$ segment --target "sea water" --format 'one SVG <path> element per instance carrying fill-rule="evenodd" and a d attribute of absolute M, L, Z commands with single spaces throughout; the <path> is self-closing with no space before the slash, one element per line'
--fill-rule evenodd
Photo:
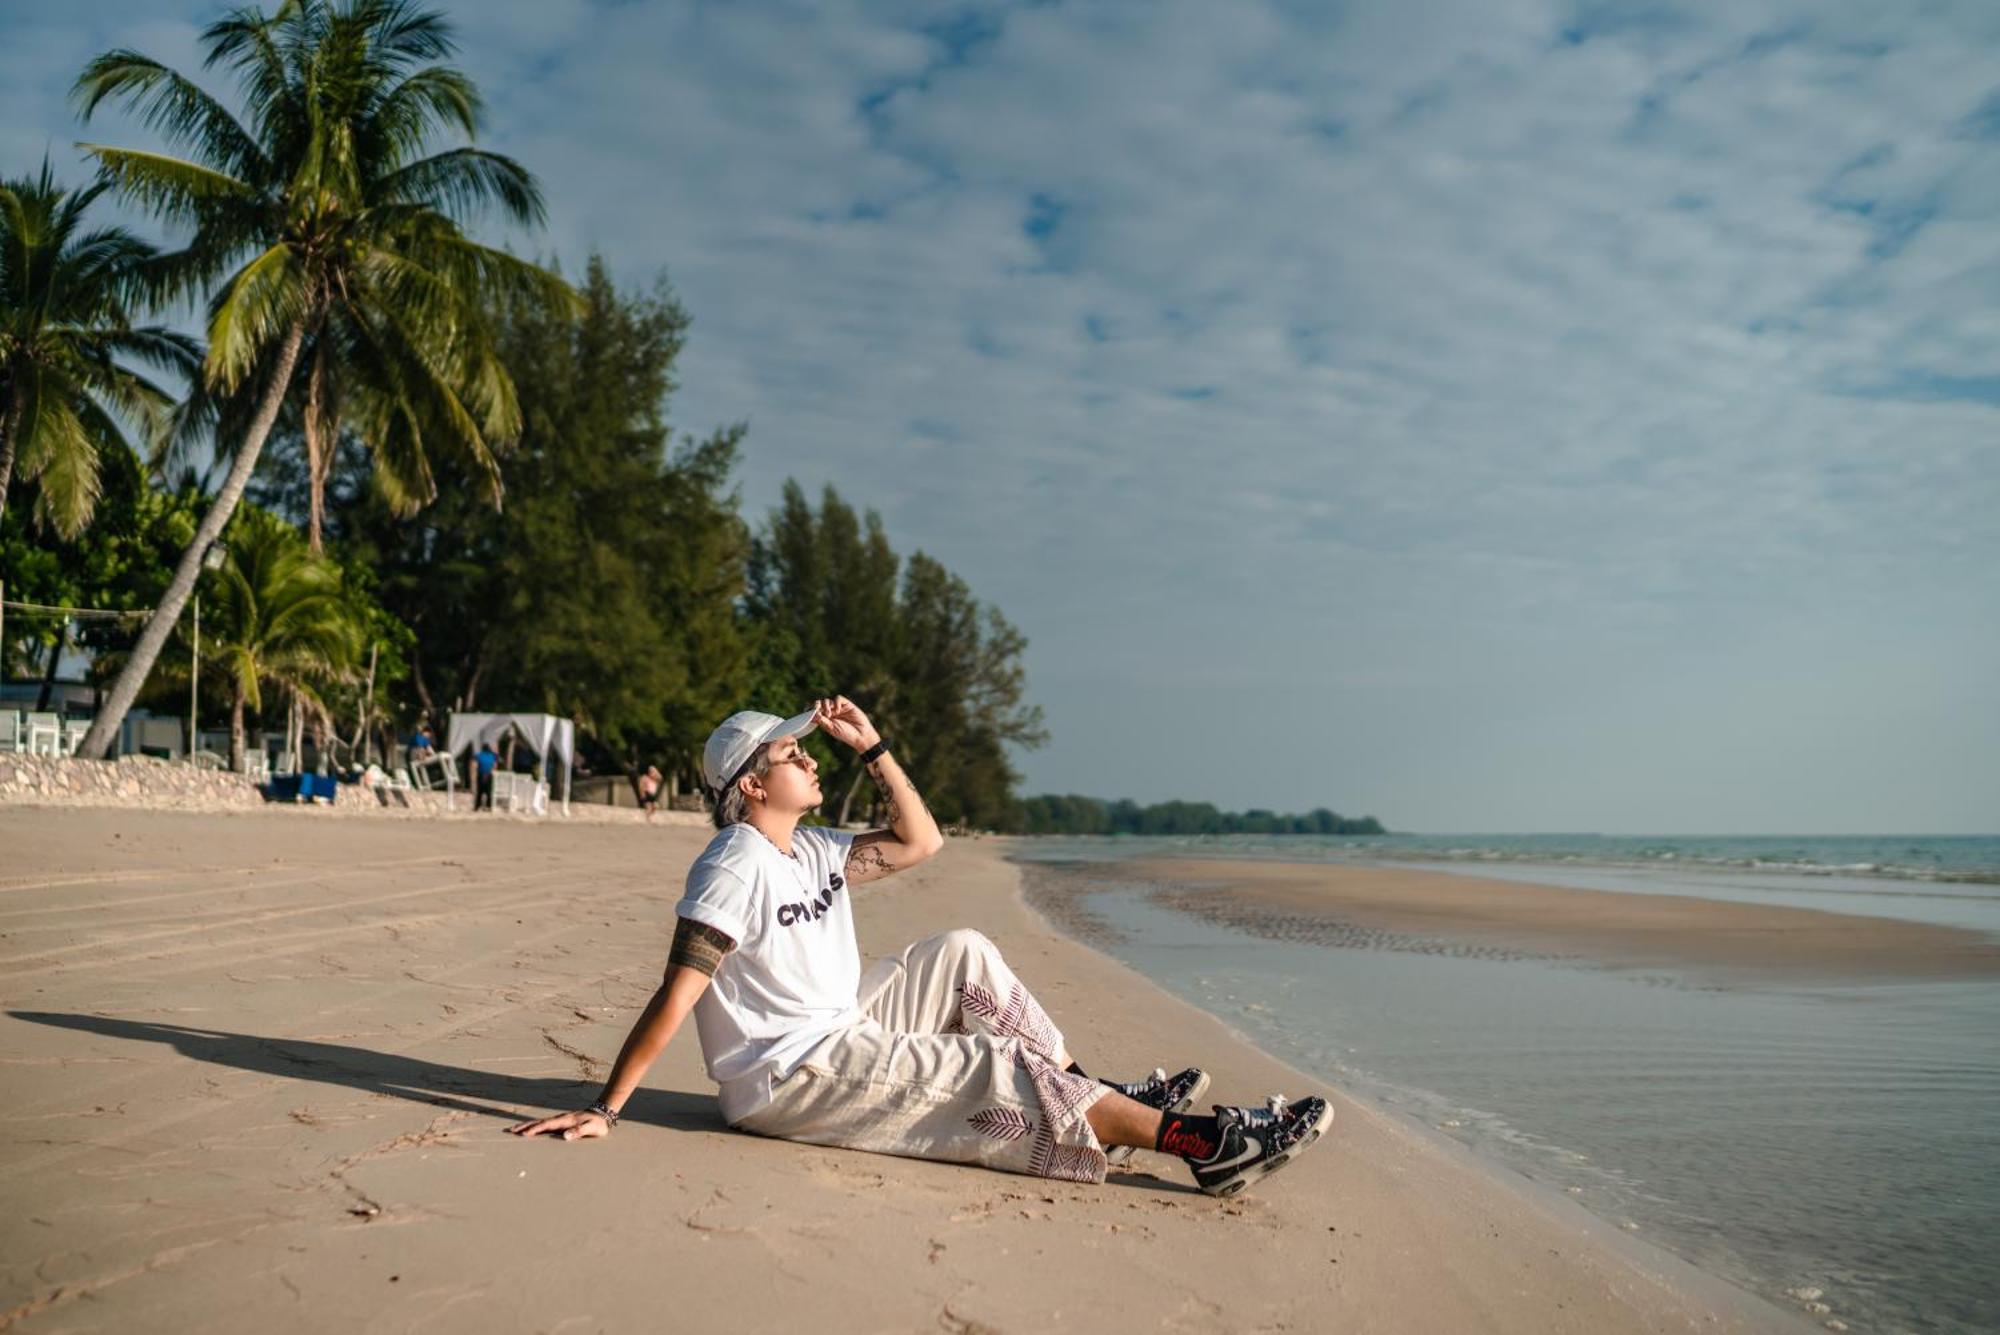
<path fill-rule="evenodd" d="M 2000 982 L 1715 985 L 1711 979 L 1444 954 L 1326 947 L 1254 937 L 1170 910 L 1120 863 L 1129 855 L 1376 860 L 1347 842 L 1269 838 L 1224 841 L 1020 840 L 1014 855 L 1061 882 L 1101 924 L 1097 943 L 1180 996 L 1225 1018 L 1274 1055 L 1467 1144 L 1480 1154 L 1570 1196 L 1608 1220 L 1781 1304 L 1824 1303 L 1854 1330 L 2000 1331 Z M 1636 859 L 1444 857 L 1429 847 L 1392 860 L 1533 881 L 1865 912 L 2000 932 L 2000 884 L 1977 848 L 1933 854 L 1950 871 L 1928 876 L 1801 860 L 1741 839 L 1762 867 L 1728 856 Z M 1162 1062 L 1199 1061 L 1192 1054 L 1160 1054 Z"/>

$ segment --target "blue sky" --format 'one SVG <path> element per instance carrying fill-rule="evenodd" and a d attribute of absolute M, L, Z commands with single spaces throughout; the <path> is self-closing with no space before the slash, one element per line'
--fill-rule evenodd
<path fill-rule="evenodd" d="M 691 431 L 747 418 L 746 509 L 760 515 L 788 475 L 880 510 L 898 547 L 936 554 L 1031 636 L 1030 681 L 1054 740 L 1021 760 L 1029 788 L 1299 809 L 1323 804 L 1423 831 L 1993 832 L 2000 797 L 2000 5 L 1976 3 L 1647 5 L 1479 3 L 772 4 L 486 0 L 457 4 L 463 63 L 489 96 L 488 144 L 521 157 L 549 188 L 551 228 L 529 244 L 574 268 L 595 247 L 633 284 L 665 269 L 697 320 L 674 418 Z M 65 88 L 88 54 L 125 43 L 194 70 L 204 2 L 0 3 L 0 171 L 75 162 Z M 108 118 L 89 133 L 130 143 L 136 132 Z"/>

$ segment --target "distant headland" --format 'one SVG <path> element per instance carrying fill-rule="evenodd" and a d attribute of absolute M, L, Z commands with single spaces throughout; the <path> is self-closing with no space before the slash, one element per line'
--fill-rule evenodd
<path fill-rule="evenodd" d="M 1160 836 L 1211 834 L 1379 835 L 1389 833 L 1375 817 L 1347 818 L 1324 807 L 1302 814 L 1282 814 L 1260 809 L 1228 813 L 1207 802 L 1169 801 L 1143 806 L 1128 799 L 1112 801 L 1086 796 L 1045 794 L 1023 798 L 1017 805 L 1017 832 L 1031 834 L 1122 834 Z"/>

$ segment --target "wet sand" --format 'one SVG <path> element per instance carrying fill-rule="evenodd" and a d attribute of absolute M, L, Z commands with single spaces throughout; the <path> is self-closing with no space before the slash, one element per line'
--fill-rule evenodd
<path fill-rule="evenodd" d="M 682 876 L 705 834 L 685 827 L 512 822 L 324 820 L 311 811 L 220 816 L 0 807 L 0 1190 L 0 1331 L 752 1330 L 1017 1332 L 1080 1329 L 1608 1332 L 1799 1329 L 1796 1319 L 1637 1245 L 1565 1202 L 1526 1194 L 1459 1151 L 1338 1094 L 1330 1139 L 1253 1195 L 1222 1203 L 1193 1193 L 1176 1165 L 1147 1155 L 1102 1186 L 1080 1186 L 749 1138 L 722 1125 L 690 1031 L 677 1040 L 606 1142 L 520 1142 L 503 1129 L 523 1115 L 587 1100 L 660 972 Z M 1312 1084 L 1119 965 L 1058 934 L 1028 909 L 996 842 L 955 840 L 933 863 L 855 894 L 865 953 L 956 925 L 991 934 L 1064 1027 L 1082 1062 L 1109 1074 L 1197 1060 L 1215 1072 L 1217 1096 L 1247 1100 Z"/>
<path fill-rule="evenodd" d="M 1219 924 L 1269 938 L 1319 944 L 1504 958 L 1558 959 L 1617 967 L 1682 969 L 1740 977 L 1932 979 L 2000 975 L 2000 945 L 1980 931 L 1791 907 L 1746 904 L 1682 896 L 1574 889 L 1417 870 L 1239 860 L 1172 859 L 1120 862 L 1107 874 L 1157 884 L 1159 901 Z"/>

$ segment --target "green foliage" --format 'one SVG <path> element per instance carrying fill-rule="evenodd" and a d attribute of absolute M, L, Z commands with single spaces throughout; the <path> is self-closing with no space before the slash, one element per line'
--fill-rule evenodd
<path fill-rule="evenodd" d="M 32 508 L 36 518 L 65 539 L 74 539 L 90 521 L 102 490 L 106 461 L 131 451 L 120 421 L 137 422 L 155 439 L 163 430 L 173 401 L 171 394 L 131 368 L 133 360 L 191 378 L 200 364 L 200 351 L 189 339 L 159 326 L 134 326 L 132 290 L 135 273 L 157 254 L 152 247 L 120 228 L 84 229 L 84 216 L 104 186 L 74 191 L 57 186 L 45 159 L 38 177 L 0 181 L 0 503 L 4 503 L 12 475 L 39 483 Z"/>
<path fill-rule="evenodd" d="M 323 688 L 352 679 L 361 658 L 370 616 L 366 594 L 349 586 L 336 563 L 311 553 L 298 531 L 278 517 L 247 505 L 239 510 L 226 535 L 226 556 L 220 568 L 205 577 L 200 647 L 204 662 L 213 665 L 227 686 L 232 706 L 231 766 L 242 766 L 242 710 L 263 712 L 266 687 L 277 687 L 324 712 Z M 161 658 L 167 676 L 185 682 L 189 627 L 183 627 L 179 653 Z"/>
<path fill-rule="evenodd" d="M 239 9 L 203 32 L 208 64 L 235 75 L 245 115 L 241 119 L 190 79 L 136 50 L 113 50 L 89 62 L 74 91 L 85 119 L 107 99 L 124 103 L 186 158 L 87 144 L 107 182 L 163 218 L 196 227 L 189 244 L 147 266 L 155 290 L 208 296 L 208 349 L 202 385 L 175 440 L 182 445 L 210 430 L 235 437 L 273 372 L 273 355 L 290 334 L 304 332 L 287 391 L 308 449 L 309 545 L 319 550 L 323 491 L 344 425 L 367 444 L 385 497 L 405 514 L 436 498 L 435 459 L 448 456 L 491 503 L 500 501 L 501 477 L 495 451 L 520 430 L 520 410 L 487 314 L 498 304 L 526 301 L 564 307 L 574 298 L 554 275 L 469 239 L 460 224 L 489 208 L 518 225 L 539 225 L 544 207 L 535 179 L 511 159 L 468 146 L 438 147 L 442 130 L 477 135 L 479 95 L 464 74 L 435 62 L 454 50 L 446 22 L 398 0 L 289 0 L 271 14 Z"/>
<path fill-rule="evenodd" d="M 763 693 L 747 699 L 781 713 L 803 708 L 812 699 L 838 692 L 855 700 L 897 745 L 900 759 L 939 817 L 949 823 L 993 826 L 1007 818 L 1016 776 L 1007 761 L 1006 746 L 1036 747 L 1044 740 L 1039 709 L 1024 705 L 1025 677 L 1020 661 L 1027 640 L 994 609 L 979 604 L 963 581 L 922 552 L 900 562 L 876 514 L 859 517 L 829 486 L 816 513 L 796 483 L 789 483 L 752 551 L 746 617 L 753 626 Z M 854 755 L 812 742 L 822 759 L 830 816 L 853 815 L 849 795 L 858 795 L 863 773 Z"/>
<path fill-rule="evenodd" d="M 104 755 L 194 587 L 201 556 L 233 514 L 280 408 L 291 398 L 309 450 L 310 546 L 319 551 L 321 495 L 344 422 L 371 450 L 380 491 L 404 513 L 434 498 L 433 461 L 451 459 L 496 506 L 501 487 L 493 450 L 519 428 L 519 404 L 496 349 L 489 311 L 510 300 L 564 306 L 575 296 L 554 275 L 469 239 L 461 225 L 472 211 L 489 206 L 519 225 L 540 223 L 542 202 L 533 179 L 515 163 L 468 146 L 432 151 L 439 131 L 477 132 L 480 102 L 468 78 L 437 62 L 454 48 L 443 18 L 403 0 L 285 0 L 273 14 L 238 8 L 203 31 L 208 64 L 235 75 L 244 112 L 241 118 L 190 79 L 136 50 L 112 50 L 89 62 L 72 91 L 85 120 L 106 100 L 123 103 L 183 156 L 86 144 L 106 184 L 163 219 L 194 228 L 187 244 L 142 266 L 138 276 L 149 295 L 207 298 L 209 344 L 199 383 L 170 445 L 214 435 L 220 452 L 235 451 L 228 474 L 161 598 L 161 614 L 141 636 L 81 746 L 84 755 Z"/>
<path fill-rule="evenodd" d="M 410 706 L 439 720 L 446 704 L 541 710 L 576 719 L 600 761 L 631 769 L 644 754 L 692 778 L 705 735 L 727 711 L 751 664 L 750 646 L 736 616 L 748 539 L 729 484 L 743 432 L 740 427 L 674 443 L 665 416 L 689 319 L 668 290 L 621 297 L 601 261 L 592 259 L 577 316 L 522 302 L 507 310 L 498 340 L 528 408 L 519 442 L 506 462 L 514 499 L 502 515 L 478 505 L 469 488 L 447 485 L 437 504 L 413 521 L 400 520 L 379 496 L 361 496 L 335 511 L 335 523 L 363 560 L 379 569 L 383 598 L 414 630 Z"/>
<path fill-rule="evenodd" d="M 1259 809 L 1241 813 L 1220 811 L 1210 803 L 1170 801 L 1142 807 L 1128 799 L 1111 802 L 1087 796 L 1043 794 L 1020 800 L 1006 824 L 1009 831 L 1032 834 L 1144 835 L 1163 836 L 1236 834 L 1378 835 L 1387 832 L 1375 817 L 1346 818 L 1322 807 L 1301 815 L 1282 815 Z"/>
<path fill-rule="evenodd" d="M 0 573 L 9 601 L 142 611 L 156 607 L 176 557 L 194 532 L 202 501 L 194 491 L 167 492 L 149 484 L 139 459 L 128 446 L 113 444 L 99 454 L 99 493 L 95 522 L 68 540 L 43 530 L 36 518 L 41 483 L 14 480 L 13 502 L 0 517 Z M 30 652 L 43 659 L 65 642 L 110 655 L 129 650 L 142 619 L 79 621 L 74 632 L 59 616 L 16 612 L 7 613 L 0 662 L 10 676 L 24 671 Z M 96 664 L 100 673 L 112 664 L 107 659 Z"/>

